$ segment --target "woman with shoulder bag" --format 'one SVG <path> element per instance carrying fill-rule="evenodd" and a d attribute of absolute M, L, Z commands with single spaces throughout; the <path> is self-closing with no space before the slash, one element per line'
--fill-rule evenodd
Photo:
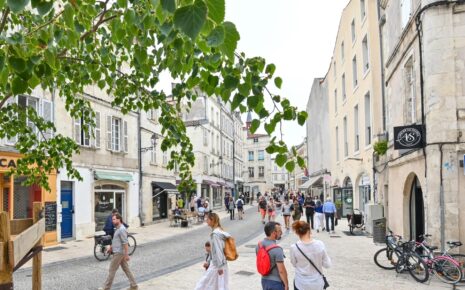
<path fill-rule="evenodd" d="M 331 265 L 331 261 L 327 253 L 323 242 L 312 238 L 309 224 L 303 221 L 297 221 L 293 223 L 292 227 L 294 231 L 299 237 L 299 241 L 292 245 L 290 251 L 290 260 L 295 269 L 294 290 L 319 290 L 326 289 L 329 285 L 326 280 L 326 278 L 322 273 L 322 267 L 329 268 Z"/>

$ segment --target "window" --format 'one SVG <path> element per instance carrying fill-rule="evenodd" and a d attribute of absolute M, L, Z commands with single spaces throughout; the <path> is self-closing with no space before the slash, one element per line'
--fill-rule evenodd
<path fill-rule="evenodd" d="M 365 96 L 364 98 L 365 102 L 365 145 L 367 146 L 371 144 L 371 106 L 370 93 L 368 92 Z"/>
<path fill-rule="evenodd" d="M 208 164 L 209 164 L 208 160 L 208 156 L 206 154 L 203 159 L 204 163 L 203 161 L 203 170 L 205 174 L 208 174 Z"/>
<path fill-rule="evenodd" d="M 337 75 L 336 62 L 335 60 L 333 63 L 333 78 L 336 79 Z"/>
<path fill-rule="evenodd" d="M 352 42 L 355 42 L 356 38 L 355 25 L 355 19 L 353 19 L 351 23 L 351 30 Z"/>
<path fill-rule="evenodd" d="M 341 79 L 342 85 L 342 97 L 343 103 L 346 99 L 346 95 L 345 74 L 343 74 Z"/>
<path fill-rule="evenodd" d="M 215 151 L 215 145 L 214 134 L 212 131 L 211 136 L 211 143 L 212 147 L 211 148 L 211 152 L 214 153 Z"/>
<path fill-rule="evenodd" d="M 363 72 L 365 73 L 369 68 L 369 54 L 368 47 L 367 36 L 365 36 L 362 42 L 363 61 Z"/>
<path fill-rule="evenodd" d="M 82 118 L 78 119 L 74 119 L 74 139 L 77 144 L 86 147 L 93 147 L 100 148 L 100 137 L 101 133 L 100 124 L 100 112 L 95 112 L 95 116 L 94 123 L 95 121 L 95 126 L 93 134 L 91 134 L 91 129 L 90 124 L 84 124 L 84 119 Z"/>
<path fill-rule="evenodd" d="M 259 177 L 264 177 L 264 166 L 259 166 Z"/>
<path fill-rule="evenodd" d="M 337 105 L 338 107 L 337 98 L 337 89 L 335 89 L 334 92 L 334 110 L 336 114 L 337 112 Z"/>
<path fill-rule="evenodd" d="M 168 153 L 167 151 L 163 151 L 163 161 L 162 161 L 164 166 L 166 166 L 168 162 Z"/>
<path fill-rule="evenodd" d="M 248 167 L 249 175 L 249 177 L 254 177 L 254 167 Z"/>
<path fill-rule="evenodd" d="M 366 13 L 365 0 L 360 0 L 361 17 L 362 21 L 366 16 Z"/>
<path fill-rule="evenodd" d="M 258 143 L 258 138 L 254 138 L 253 141 L 254 143 Z"/>
<path fill-rule="evenodd" d="M 53 122 L 53 103 L 47 100 L 34 97 L 30 96 L 20 95 L 17 98 L 17 103 L 20 108 L 24 109 L 28 108 L 32 108 L 36 113 L 39 116 L 46 122 Z M 39 131 L 33 122 L 28 119 L 26 121 L 28 126 L 35 132 L 39 140 L 50 139 L 53 135 L 53 130 L 48 130 L 41 133 Z M 16 142 L 16 138 L 11 138 L 13 139 L 8 139 L 6 143 L 13 146 Z M 7 103 L 11 104 L 16 102 L 16 98 L 9 98 Z"/>
<path fill-rule="evenodd" d="M 348 149 L 347 132 L 347 117 L 344 117 L 343 122 L 343 126 L 344 134 L 343 139 L 344 137 L 344 157 L 347 157 L 348 155 Z"/>
<path fill-rule="evenodd" d="M 221 151 L 220 144 L 220 140 L 218 134 L 216 138 L 217 140 L 217 148 L 216 146 L 217 150 L 217 154 L 220 154 L 220 149 Z"/>
<path fill-rule="evenodd" d="M 214 119 L 214 110 L 215 109 L 211 108 L 211 115 L 210 122 L 213 126 L 215 124 Z"/>
<path fill-rule="evenodd" d="M 402 0 L 400 1 L 401 11 L 401 24 L 402 30 L 406 26 L 410 19 L 412 10 L 411 1 L 412 0 Z"/>
<path fill-rule="evenodd" d="M 151 161 L 150 159 L 151 164 L 156 164 L 157 160 L 157 156 L 156 158 L 157 153 L 156 150 L 157 150 L 156 146 L 152 146 L 151 155 Z"/>
<path fill-rule="evenodd" d="M 258 150 L 258 159 L 259 161 L 263 161 L 264 159 L 264 150 Z"/>
<path fill-rule="evenodd" d="M 357 67 L 357 60 L 355 55 L 352 61 L 353 77 L 353 86 L 355 89 L 358 85 Z"/>
<path fill-rule="evenodd" d="M 416 101 L 415 78 L 415 73 L 413 63 L 413 58 L 411 57 L 407 62 L 404 67 L 404 76 L 405 98 L 405 105 L 404 112 L 406 124 L 411 124 L 416 122 Z"/>
<path fill-rule="evenodd" d="M 343 63 L 344 59 L 344 42 L 342 42 L 341 45 L 341 60 Z"/>
<path fill-rule="evenodd" d="M 158 109 L 150 109 L 148 112 L 148 119 L 152 121 L 157 123 L 158 121 L 158 117 L 159 113 Z"/>
<path fill-rule="evenodd" d="M 204 146 L 208 146 L 208 130 L 206 128 L 202 128 L 203 130 L 203 144 Z"/>
<path fill-rule="evenodd" d="M 338 128 L 337 126 L 335 131 L 336 137 L 336 161 L 339 162 L 339 135 Z"/>
<path fill-rule="evenodd" d="M 122 121 L 122 119 L 112 116 L 107 116 L 107 149 L 112 151 L 119 152 L 123 151 L 124 152 L 128 152 L 128 126 L 126 121 Z"/>
<path fill-rule="evenodd" d="M 359 109 L 357 104 L 354 108 L 354 151 L 358 151 L 359 149 L 359 126 L 358 122 L 359 116 L 358 118 L 359 113 Z"/>
<path fill-rule="evenodd" d="M 248 151 L 248 159 L 249 161 L 253 161 L 254 159 L 254 151 Z"/>

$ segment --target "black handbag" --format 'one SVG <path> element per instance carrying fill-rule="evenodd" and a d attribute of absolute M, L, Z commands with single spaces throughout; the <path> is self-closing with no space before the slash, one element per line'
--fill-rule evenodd
<path fill-rule="evenodd" d="M 322 277 L 324 282 L 324 287 L 322 288 L 327 289 L 329 286 L 329 284 L 325 276 L 324 275 L 314 264 L 303 252 L 296 243 L 296 246 L 301 253 L 311 264 L 319 273 Z"/>

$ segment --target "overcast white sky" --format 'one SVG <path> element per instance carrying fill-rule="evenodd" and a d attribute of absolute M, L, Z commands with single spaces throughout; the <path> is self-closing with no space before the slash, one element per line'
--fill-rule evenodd
<path fill-rule="evenodd" d="M 274 63 L 277 67 L 275 75 L 283 77 L 283 83 L 281 91 L 274 91 L 282 96 L 287 97 L 293 105 L 297 105 L 299 109 L 305 110 L 313 79 L 317 77 L 323 77 L 326 73 L 330 63 L 335 41 L 341 13 L 349 0 L 326 0 L 322 1 L 310 0 L 226 0 L 226 20 L 231 21 L 235 24 L 241 36 L 238 49 L 246 53 L 247 57 L 262 56 L 270 63 Z M 302 142 L 306 134 L 305 126 L 300 127 L 297 123 L 289 123 L 284 128 L 284 138 L 288 145 L 296 145 Z"/>

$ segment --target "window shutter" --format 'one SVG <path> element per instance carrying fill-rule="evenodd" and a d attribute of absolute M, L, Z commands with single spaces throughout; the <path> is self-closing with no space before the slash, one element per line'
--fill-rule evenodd
<path fill-rule="evenodd" d="M 53 103 L 47 100 L 43 99 L 42 100 L 42 117 L 45 121 L 49 122 L 53 122 Z M 44 131 L 44 135 L 47 140 L 53 137 L 53 131 L 50 129 L 48 129 L 45 133 Z"/>
<path fill-rule="evenodd" d="M 107 128 L 107 150 L 112 150 L 112 116 L 107 116 L 107 120 L 106 124 Z"/>
<path fill-rule="evenodd" d="M 128 128 L 127 121 L 123 121 L 123 148 L 124 152 L 128 153 Z"/>
<path fill-rule="evenodd" d="M 81 120 L 79 119 L 73 119 L 74 121 L 74 139 L 75 141 L 78 145 L 82 145 L 81 138 Z"/>
<path fill-rule="evenodd" d="M 96 148 L 100 148 L 101 137 L 100 112 L 95 112 L 95 124 L 94 141 L 94 145 Z"/>
<path fill-rule="evenodd" d="M 11 138 L 6 138 L 5 143 L 7 145 L 15 145 L 17 141 L 17 136 L 15 136 Z M 16 102 L 16 97 L 10 97 L 6 102 L 6 106 L 15 104 Z"/>

